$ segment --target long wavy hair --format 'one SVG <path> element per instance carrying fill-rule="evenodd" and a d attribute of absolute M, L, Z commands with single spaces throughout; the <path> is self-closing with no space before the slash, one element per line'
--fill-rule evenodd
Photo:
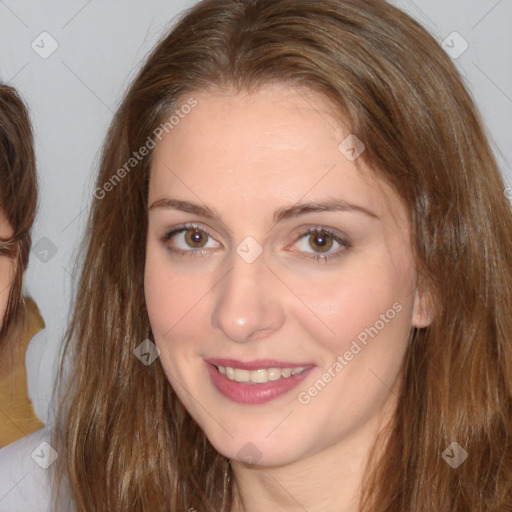
<path fill-rule="evenodd" d="M 8 239 L 0 239 L 0 255 L 12 258 L 15 269 L 3 322 L 0 332 L 0 343 L 1 365 L 11 361 L 19 337 L 33 316 L 31 308 L 26 308 L 22 293 L 24 272 L 28 264 L 31 244 L 31 230 L 37 210 L 37 187 L 36 162 L 33 144 L 33 135 L 28 110 L 24 102 L 15 89 L 7 85 L 0 84 L 0 211 L 13 229 L 13 236 Z"/>
<path fill-rule="evenodd" d="M 194 91 L 227 86 L 249 91 L 273 82 L 308 87 L 333 101 L 351 130 L 366 146 L 363 161 L 396 190 L 406 206 L 411 224 L 411 242 L 422 287 L 432 296 L 433 322 L 428 328 L 413 330 L 403 366 L 403 381 L 395 414 L 385 437 L 376 440 L 362 487 L 360 510 L 376 512 L 511 512 L 512 503 L 512 213 L 498 168 L 474 103 L 450 58 L 421 26 L 404 13 L 381 0 L 203 0 L 185 13 L 153 50 L 127 92 L 113 120 L 105 142 L 80 263 L 81 275 L 65 349 L 72 368 L 63 385 L 62 403 L 55 430 L 58 482 L 65 482 L 78 511 L 186 511 L 230 512 L 234 497 L 234 476 L 228 460 L 214 449 L 173 392 L 159 361 L 145 367 L 134 355 L 134 348 L 152 335 L 144 300 L 143 280 L 147 226 L 147 199 L 151 154 L 135 162 L 134 155 Z M 442 453 L 454 441 L 468 452 L 468 459 L 455 469 L 445 462 Z"/>

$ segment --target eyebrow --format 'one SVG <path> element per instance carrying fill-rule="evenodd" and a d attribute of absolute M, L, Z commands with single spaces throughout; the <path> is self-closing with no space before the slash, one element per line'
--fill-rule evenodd
<path fill-rule="evenodd" d="M 336 212 L 340 211 L 351 212 L 359 212 L 373 218 L 378 219 L 380 218 L 372 211 L 362 206 L 353 204 L 344 200 L 336 198 L 332 198 L 325 201 L 319 202 L 300 203 L 290 206 L 281 208 L 275 211 L 273 219 L 275 223 L 294 217 L 298 217 L 302 215 L 319 212 Z"/>
<path fill-rule="evenodd" d="M 293 205 L 280 208 L 275 211 L 273 217 L 273 222 L 276 223 L 291 218 L 318 212 L 337 212 L 341 211 L 362 213 L 372 218 L 379 219 L 379 216 L 372 211 L 362 206 L 353 204 L 344 200 L 336 198 L 332 198 L 321 202 L 316 202 L 300 203 Z M 200 205 L 187 201 L 168 198 L 162 198 L 152 203 L 147 211 L 163 208 L 164 209 L 173 209 L 197 215 L 206 218 L 221 221 L 221 215 L 213 208 L 204 205 Z"/>

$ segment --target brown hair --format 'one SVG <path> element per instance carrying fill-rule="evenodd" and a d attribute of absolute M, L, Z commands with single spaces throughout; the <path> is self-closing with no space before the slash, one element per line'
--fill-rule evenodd
<path fill-rule="evenodd" d="M 509 512 L 512 505 L 512 216 L 504 185 L 474 104 L 451 60 L 424 29 L 404 13 L 381 0 L 205 0 L 193 7 L 154 49 L 118 108 L 105 143 L 97 185 L 101 190 L 170 113 L 194 91 L 227 85 L 246 91 L 274 81 L 312 88 L 332 100 L 366 149 L 361 158 L 396 190 L 408 208 L 412 232 L 411 241 L 421 279 L 435 306 L 434 319 L 429 328 L 414 330 L 403 368 L 403 382 L 396 412 L 383 440 L 376 442 L 363 487 L 361 510 L 377 512 L 427 512 L 435 511 Z M 231 511 L 233 474 L 227 458 L 217 453 L 176 397 L 158 361 L 146 368 L 132 352 L 151 332 L 144 301 L 143 278 L 147 225 L 147 194 L 151 158 L 145 158 L 105 193 L 95 193 L 84 245 L 83 270 L 67 342 L 74 365 L 56 430 L 59 475 L 66 475 L 78 512 L 117 510 L 149 511 L 172 510 Z M 470 454 L 467 460 L 455 470 L 440 456 L 447 446 L 456 440 Z"/>
<path fill-rule="evenodd" d="M 37 206 L 37 182 L 32 130 L 26 106 L 14 88 L 0 84 L 0 209 L 15 233 L 10 239 L 0 241 L 0 255 L 5 255 L 15 260 L 15 273 L 0 334 L 0 350 L 4 358 L 10 353 L 20 332 L 26 325 L 29 314 L 23 303 L 22 290 L 24 272 L 28 264 L 31 242 L 31 230 L 35 217 Z"/>

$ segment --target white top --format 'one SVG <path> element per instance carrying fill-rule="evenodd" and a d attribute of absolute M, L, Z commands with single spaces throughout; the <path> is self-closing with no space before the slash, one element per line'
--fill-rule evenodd
<path fill-rule="evenodd" d="M 49 429 L 43 428 L 5 447 L 0 450 L 0 512 L 56 512 L 51 510 L 52 491 L 50 481 L 50 469 L 57 457 L 57 453 L 50 444 L 51 437 Z"/>

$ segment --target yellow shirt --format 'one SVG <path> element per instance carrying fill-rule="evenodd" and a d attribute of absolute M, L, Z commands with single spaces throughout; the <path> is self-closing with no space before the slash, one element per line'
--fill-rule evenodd
<path fill-rule="evenodd" d="M 0 448 L 5 446 L 43 427 L 43 425 L 36 415 L 28 396 L 28 391 L 25 361 L 25 354 L 30 341 L 35 334 L 44 328 L 45 324 L 34 301 L 27 297 L 25 301 L 28 312 L 28 320 L 24 335 L 19 341 L 18 349 L 14 356 L 14 363 L 8 371 L 4 369 L 0 374 Z"/>

